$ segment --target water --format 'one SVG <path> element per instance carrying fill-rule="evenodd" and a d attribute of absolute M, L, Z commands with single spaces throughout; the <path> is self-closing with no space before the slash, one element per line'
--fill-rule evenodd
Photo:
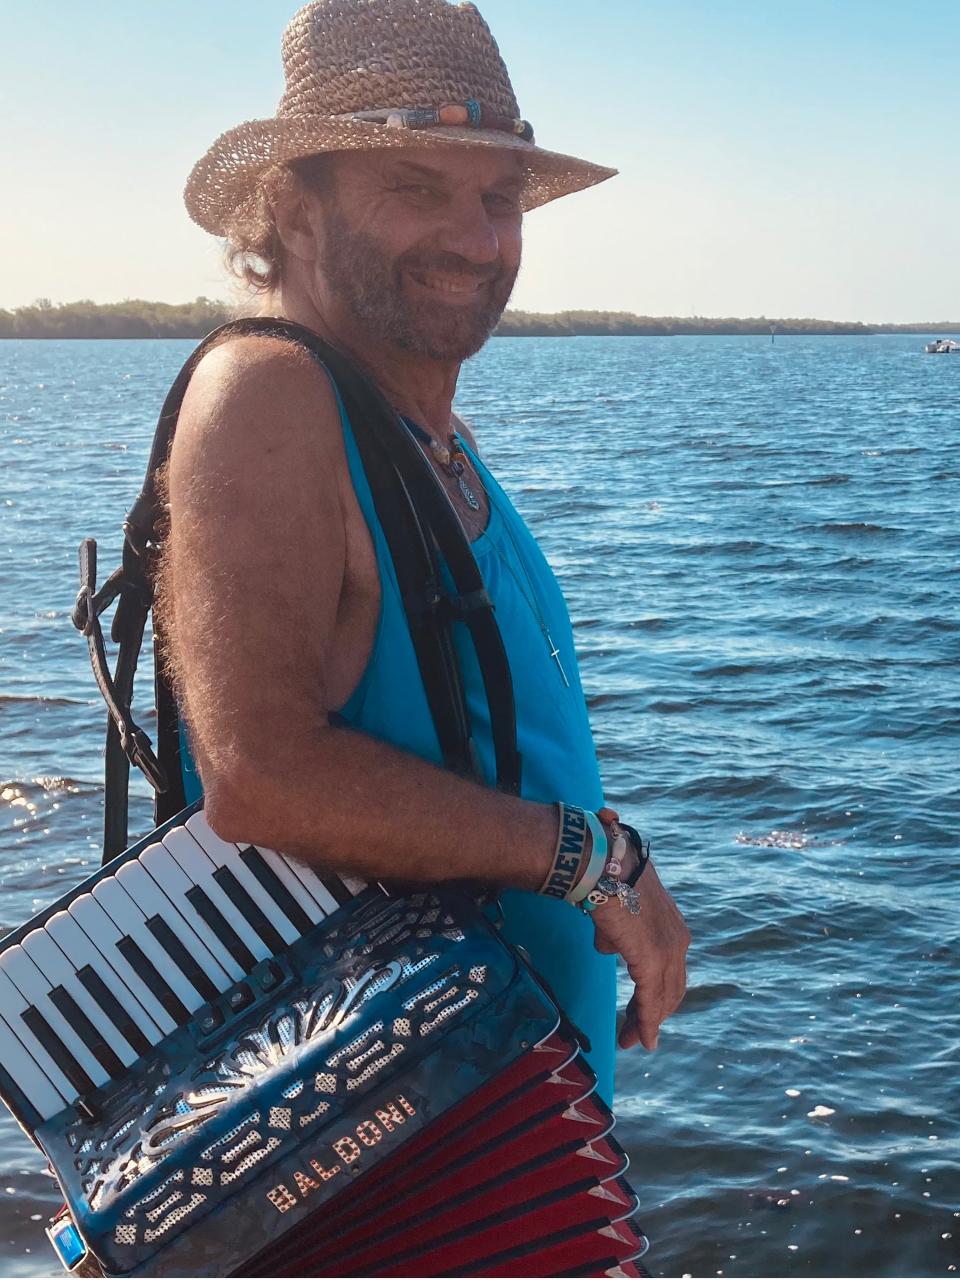
<path fill-rule="evenodd" d="M 690 994 L 653 1055 L 620 1055 L 618 1132 L 630 1152 L 655 1274 L 715 1276 L 944 1275 L 960 1267 L 960 1125 L 957 1108 L 960 917 L 956 901 L 958 685 L 958 360 L 923 357 L 921 338 L 498 339 L 464 371 L 459 400 L 490 462 L 541 539 L 568 593 L 609 800 L 652 836 L 660 867 L 694 931 Z M 104 572 L 116 563 L 119 521 L 138 487 L 158 405 L 190 342 L 0 342 L 0 930 L 19 923 L 96 865 L 101 811 L 101 705 L 68 614 L 76 591 L 76 546 L 85 533 L 99 537 Z M 41 1226 L 60 1201 L 32 1148 L 6 1116 L 0 1122 L 0 1275 L 55 1274 Z M 148 804 L 140 792 L 134 826 L 147 827 Z"/>

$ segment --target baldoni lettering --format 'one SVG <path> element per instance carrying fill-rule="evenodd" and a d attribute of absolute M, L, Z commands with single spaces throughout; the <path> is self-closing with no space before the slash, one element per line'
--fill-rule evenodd
<path fill-rule="evenodd" d="M 364 1119 L 354 1126 L 352 1133 L 343 1135 L 329 1143 L 325 1160 L 319 1155 L 309 1159 L 309 1170 L 296 1170 L 292 1175 L 293 1187 L 281 1183 L 267 1191 L 267 1199 L 281 1213 L 285 1213 L 358 1160 L 364 1150 L 378 1146 L 387 1134 L 393 1132 L 417 1113 L 415 1108 L 404 1096 L 399 1095 L 375 1111 L 373 1118 Z"/>

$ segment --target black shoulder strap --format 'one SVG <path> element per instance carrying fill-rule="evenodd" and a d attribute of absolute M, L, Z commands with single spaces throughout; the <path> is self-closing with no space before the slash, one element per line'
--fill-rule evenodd
<path fill-rule="evenodd" d="M 327 369 L 338 388 L 351 423 L 397 575 L 420 672 L 447 769 L 480 778 L 452 631 L 456 621 L 466 624 L 476 651 L 490 711 L 498 788 L 519 795 L 521 761 L 517 750 L 515 711 L 509 663 L 489 597 L 461 523 L 431 466 L 384 396 L 346 358 L 305 327 L 277 319 L 245 319 L 220 327 L 204 339 L 178 374 L 161 410 L 143 488 L 125 520 L 124 566 L 117 574 L 121 599 L 113 634 L 120 644 L 116 696 L 111 702 L 102 676 L 106 667 L 91 640 L 94 669 L 109 706 L 105 855 L 113 856 L 125 846 L 128 759 L 144 769 L 143 738 L 128 714 L 132 680 L 143 630 L 138 611 L 149 610 L 152 562 L 162 524 L 155 474 L 167 458 L 185 392 L 197 364 L 212 344 L 227 336 L 254 334 L 284 338 L 303 346 Z M 184 806 L 179 754 L 180 740 L 176 701 L 157 658 L 158 756 L 144 770 L 157 791 L 157 822 L 172 816 Z M 83 579 L 75 620 L 82 629 L 99 628 L 96 618 L 103 608 L 80 607 L 83 600 L 99 602 L 89 575 Z M 444 565 L 453 584 L 453 594 L 445 593 L 442 572 Z M 131 744 L 139 747 L 139 759 L 131 752 Z"/>

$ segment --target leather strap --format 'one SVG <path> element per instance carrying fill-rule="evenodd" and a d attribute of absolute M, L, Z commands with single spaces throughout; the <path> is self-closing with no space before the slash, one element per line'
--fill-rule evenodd
<path fill-rule="evenodd" d="M 426 696 L 447 769 L 481 780 L 454 640 L 453 625 L 464 624 L 475 647 L 489 707 L 499 789 L 519 795 L 521 779 L 512 680 L 508 659 L 489 597 L 464 529 L 439 479 L 399 417 L 376 386 L 345 357 L 306 327 L 276 318 L 247 318 L 224 325 L 207 335 L 185 363 L 167 394 L 158 421 L 143 486 L 125 521 L 124 566 L 109 580 L 122 596 L 113 628 L 121 649 L 112 688 L 104 678 L 105 652 L 94 661 L 94 670 L 111 712 L 108 731 L 105 836 L 105 861 L 126 846 L 128 760 L 142 768 L 156 791 L 156 821 L 160 823 L 175 815 L 184 805 L 180 758 L 180 733 L 176 699 L 157 660 L 158 762 L 137 726 L 123 733 L 146 616 L 152 601 L 152 570 L 162 523 L 155 476 L 168 457 L 184 395 L 198 363 L 211 346 L 227 337 L 254 334 L 291 340 L 308 351 L 333 378 L 346 408 L 394 566 Z M 445 575 L 452 582 L 452 592 L 445 590 Z"/>

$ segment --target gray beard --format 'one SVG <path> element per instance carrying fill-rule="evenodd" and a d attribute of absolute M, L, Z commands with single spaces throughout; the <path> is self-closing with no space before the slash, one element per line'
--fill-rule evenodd
<path fill-rule="evenodd" d="M 517 275 L 497 263 L 481 268 L 456 255 L 438 251 L 411 251 L 390 262 L 375 239 L 350 227 L 334 199 L 330 199 L 324 211 L 325 244 L 319 265 L 331 290 L 373 337 L 430 359 L 462 361 L 477 353 L 494 331 L 510 297 Z M 409 270 L 449 270 L 485 281 L 474 306 L 454 306 L 422 300 L 412 301 L 404 293 L 403 272 Z"/>

